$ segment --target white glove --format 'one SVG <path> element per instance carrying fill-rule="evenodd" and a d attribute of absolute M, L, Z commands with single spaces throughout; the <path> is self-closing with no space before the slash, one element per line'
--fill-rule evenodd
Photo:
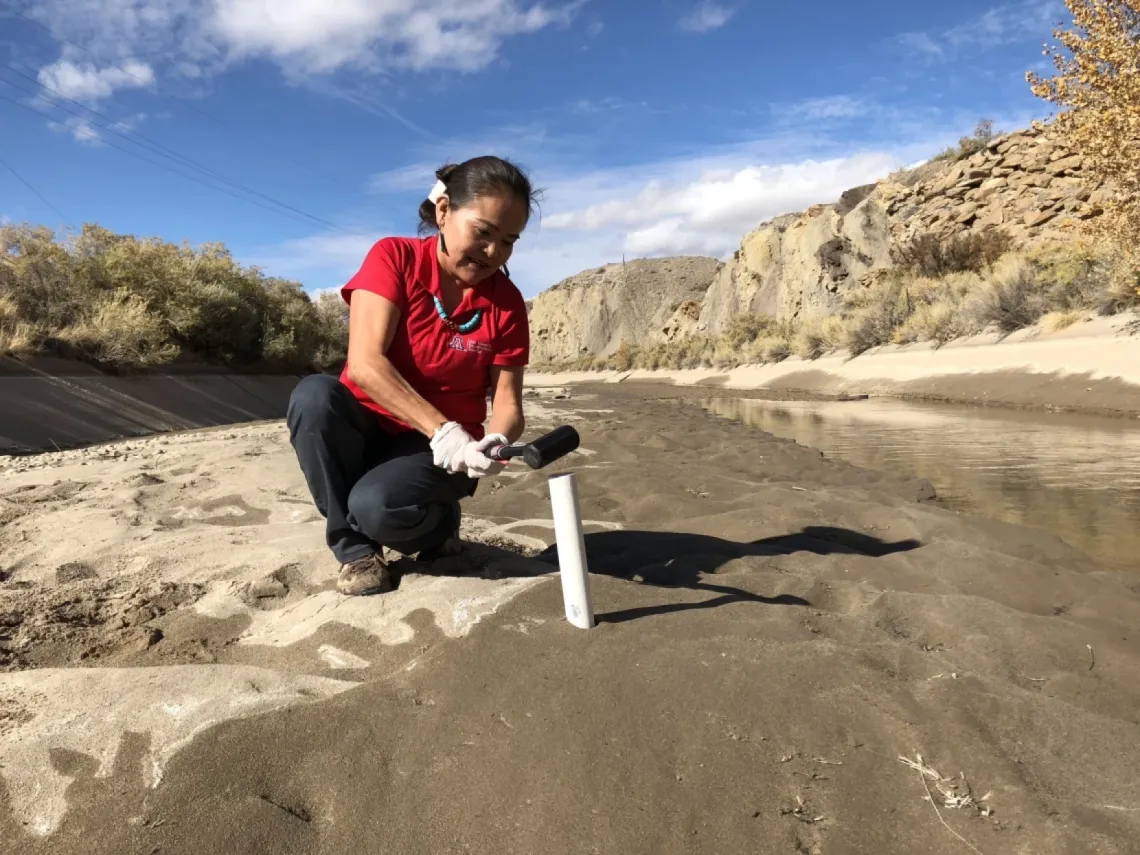
<path fill-rule="evenodd" d="M 473 438 L 458 422 L 447 422 L 436 430 L 431 439 L 430 446 L 433 453 L 433 461 L 435 465 L 451 473 L 467 473 L 465 454 L 467 448 L 476 442 Z"/>
<path fill-rule="evenodd" d="M 467 446 L 464 451 L 464 458 L 469 476 L 473 478 L 480 478 L 498 474 L 505 468 L 506 462 L 493 459 L 487 453 L 492 449 L 510 444 L 503 434 L 490 434 L 480 440 Z"/>

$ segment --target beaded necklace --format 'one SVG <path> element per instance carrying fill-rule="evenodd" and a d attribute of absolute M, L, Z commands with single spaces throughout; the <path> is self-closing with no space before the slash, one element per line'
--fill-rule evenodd
<path fill-rule="evenodd" d="M 475 310 L 471 318 L 460 325 L 450 318 L 438 296 L 432 295 L 434 303 L 437 313 L 444 325 L 453 330 L 465 334 L 470 332 L 479 327 L 483 316 L 483 310 L 479 309 Z"/>

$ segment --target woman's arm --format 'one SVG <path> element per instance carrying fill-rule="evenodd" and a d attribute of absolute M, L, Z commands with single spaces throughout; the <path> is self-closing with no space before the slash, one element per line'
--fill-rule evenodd
<path fill-rule="evenodd" d="M 520 367 L 495 366 L 491 367 L 492 414 L 487 433 L 497 433 L 506 436 L 509 442 L 514 443 L 522 436 L 525 426 L 522 403 L 522 390 L 524 369 Z"/>
<path fill-rule="evenodd" d="M 439 411 L 416 392 L 399 373 L 386 356 L 396 331 L 400 315 L 398 307 L 387 299 L 369 291 L 357 290 L 352 293 L 349 321 L 348 365 L 348 378 L 359 387 L 373 400 L 398 418 L 430 438 L 439 427 L 449 421 Z"/>

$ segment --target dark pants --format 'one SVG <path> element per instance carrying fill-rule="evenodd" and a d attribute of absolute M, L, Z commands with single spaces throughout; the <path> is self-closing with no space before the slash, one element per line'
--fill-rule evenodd
<path fill-rule="evenodd" d="M 317 508 L 326 519 L 326 541 L 336 558 L 344 564 L 380 551 L 383 545 L 407 555 L 436 547 L 458 530 L 460 516 L 459 500 L 474 493 L 476 482 L 463 474 L 450 474 L 434 465 L 428 438 L 415 431 L 394 435 L 382 430 L 374 414 L 358 402 L 335 377 L 317 374 L 304 377 L 291 395 L 287 416 L 290 440 Z"/>

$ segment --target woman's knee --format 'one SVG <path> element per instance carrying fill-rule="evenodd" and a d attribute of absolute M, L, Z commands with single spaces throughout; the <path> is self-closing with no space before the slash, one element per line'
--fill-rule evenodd
<path fill-rule="evenodd" d="M 340 393 L 341 384 L 336 377 L 323 374 L 314 374 L 305 377 L 297 384 L 290 396 L 286 421 L 290 427 L 294 427 L 302 421 L 320 421 L 329 417 L 334 411 L 336 401 Z"/>
<path fill-rule="evenodd" d="M 431 499 L 426 496 L 411 496 L 397 487 L 366 477 L 355 485 L 349 495 L 347 504 L 353 527 L 377 542 L 395 546 L 418 540 L 434 532 L 437 528 L 452 524 L 452 517 L 458 518 L 458 502 L 453 509 L 449 503 Z"/>

